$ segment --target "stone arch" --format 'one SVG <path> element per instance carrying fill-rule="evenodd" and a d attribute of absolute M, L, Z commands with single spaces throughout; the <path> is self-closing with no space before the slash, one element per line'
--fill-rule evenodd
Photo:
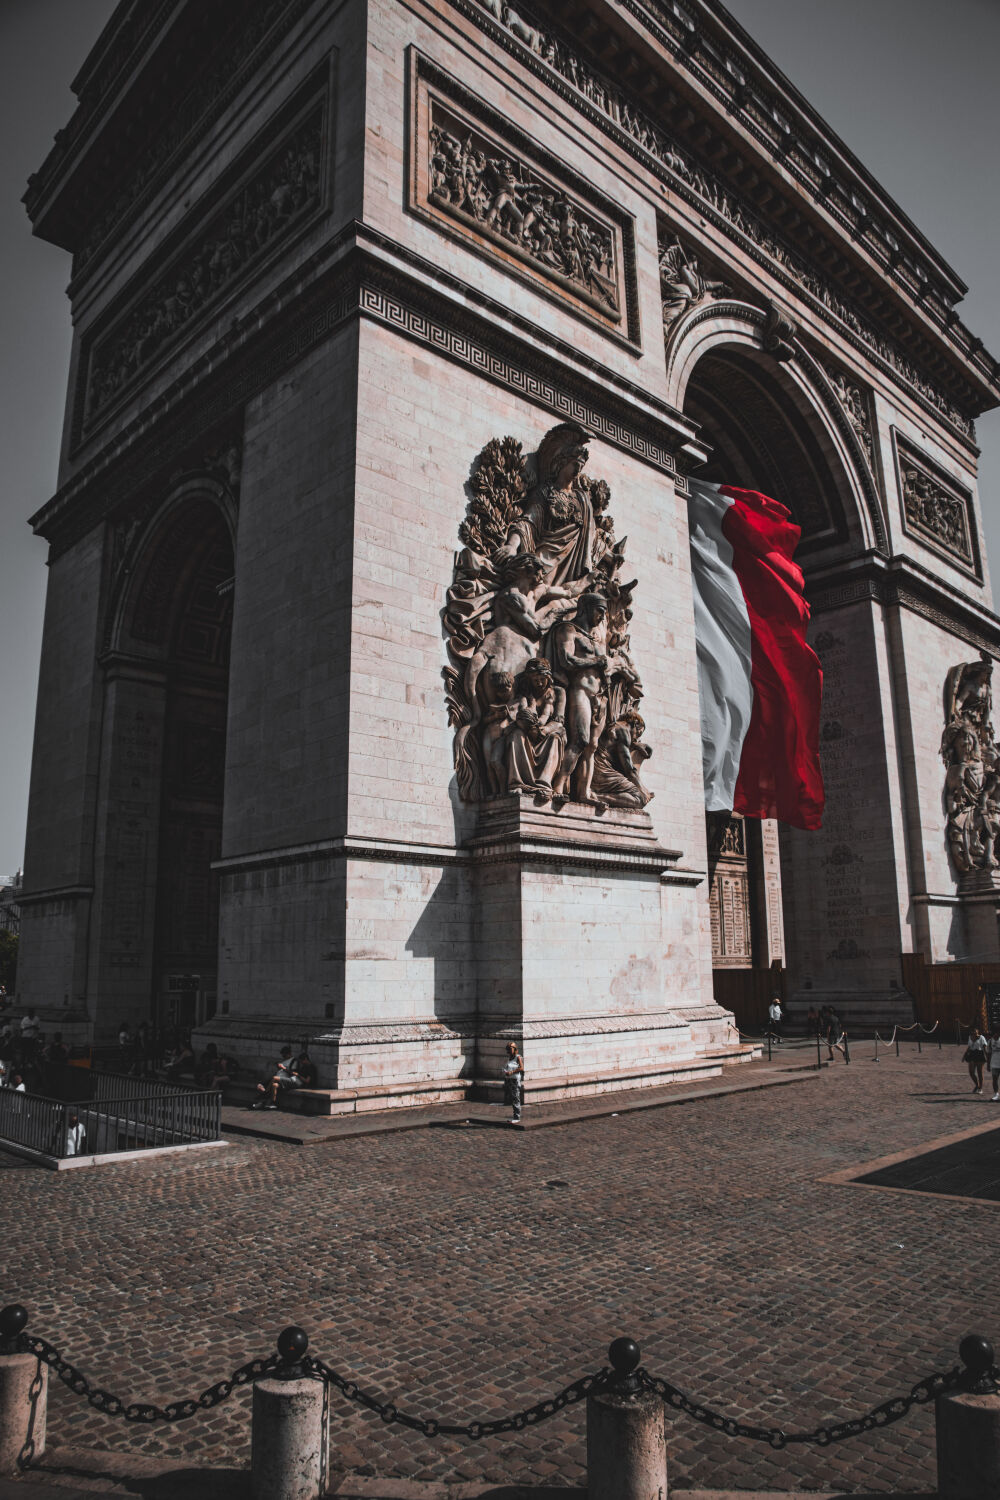
<path fill-rule="evenodd" d="M 189 1028 L 213 1014 L 218 960 L 219 883 L 214 867 L 221 851 L 237 502 L 230 488 L 209 474 L 188 474 L 175 484 L 162 504 L 142 519 L 120 524 L 111 532 L 111 580 L 103 661 L 105 674 L 98 861 L 104 868 L 89 986 L 105 1016 Z"/>
<path fill-rule="evenodd" d="M 212 476 L 199 474 L 186 477 L 173 487 L 165 501 L 144 519 L 120 524 L 115 533 L 112 589 L 108 612 L 107 645 L 113 653 L 124 652 L 154 659 L 166 659 L 172 649 L 174 625 L 192 581 L 204 570 L 214 571 L 210 554 L 227 546 L 230 562 L 227 578 L 232 579 L 237 517 L 236 501 L 229 487 Z"/>
<path fill-rule="evenodd" d="M 670 402 L 698 420 L 714 456 L 703 476 L 716 479 L 713 467 L 723 467 L 730 481 L 750 484 L 756 470 L 757 484 L 788 504 L 804 528 L 802 555 L 804 566 L 821 552 L 828 559 L 832 551 L 888 553 L 888 536 L 881 500 L 865 449 L 848 419 L 826 374 L 776 307 L 769 314 L 747 303 L 722 299 L 690 310 L 671 330 L 667 347 L 667 372 Z M 811 499 L 822 500 L 828 521 L 824 528 Z M 798 505 L 791 476 L 799 480 Z"/>

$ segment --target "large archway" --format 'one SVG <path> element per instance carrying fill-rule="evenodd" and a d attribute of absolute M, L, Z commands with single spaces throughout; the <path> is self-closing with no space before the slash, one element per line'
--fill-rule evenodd
<path fill-rule="evenodd" d="M 101 1031 L 110 1019 L 153 1020 L 163 1026 L 192 1027 L 214 1015 L 217 987 L 219 899 L 218 878 L 213 868 L 221 847 L 234 563 L 235 506 L 227 487 L 199 475 L 181 484 L 143 527 L 125 535 L 112 602 L 106 688 L 108 827 L 104 841 L 109 860 L 108 899 L 99 930 L 97 986 Z"/>
<path fill-rule="evenodd" d="M 810 834 L 775 825 L 710 818 L 708 830 L 711 922 L 716 997 L 748 1019 L 762 1019 L 779 966 L 795 1005 L 832 1000 L 839 1008 L 890 996 L 899 986 L 898 957 L 881 964 L 869 938 L 873 915 L 883 923 L 895 954 L 899 952 L 889 761 L 892 754 L 891 713 L 880 665 L 880 626 L 871 600 L 861 599 L 813 621 L 811 638 L 821 657 L 825 679 L 821 748 L 828 803 L 822 832 Z M 806 576 L 807 597 L 812 580 L 863 555 L 885 551 L 885 525 L 871 461 L 833 386 L 834 378 L 792 337 L 776 357 L 766 346 L 763 314 L 731 307 L 710 319 L 696 315 L 678 331 L 670 365 L 684 413 L 697 421 L 710 458 L 698 477 L 763 491 L 784 503 L 803 532 L 797 555 Z M 860 768 L 866 777 L 863 795 L 857 786 Z"/>

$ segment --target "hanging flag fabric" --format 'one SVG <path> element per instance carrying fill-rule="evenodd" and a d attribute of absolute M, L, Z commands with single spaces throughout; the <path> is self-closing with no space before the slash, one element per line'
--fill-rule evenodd
<path fill-rule="evenodd" d="M 810 613 L 803 591 L 803 574 L 792 558 L 801 534 L 786 507 L 758 492 L 691 480 L 689 518 L 706 805 L 708 811 L 735 811 L 751 818 L 776 818 L 799 828 L 820 828 L 825 796 L 819 760 L 819 724 L 822 682 L 820 663 L 805 638 Z"/>

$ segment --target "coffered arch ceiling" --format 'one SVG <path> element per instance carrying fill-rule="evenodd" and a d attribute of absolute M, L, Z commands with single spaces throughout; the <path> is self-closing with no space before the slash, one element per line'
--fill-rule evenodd
<path fill-rule="evenodd" d="M 810 404 L 803 389 L 780 364 L 746 345 L 733 343 L 712 346 L 698 360 L 687 383 L 683 412 L 700 424 L 699 437 L 712 452 L 708 463 L 696 472 L 698 478 L 761 491 L 785 504 L 804 533 L 797 554 L 804 567 L 863 550 L 871 544 L 871 524 L 866 525 L 859 507 L 857 474 L 852 475 L 831 438 L 828 418 Z"/>

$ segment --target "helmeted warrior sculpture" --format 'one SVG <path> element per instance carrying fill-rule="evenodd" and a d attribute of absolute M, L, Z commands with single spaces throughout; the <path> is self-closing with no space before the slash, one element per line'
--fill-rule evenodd
<path fill-rule="evenodd" d="M 636 710 L 643 689 L 631 659 L 628 630 L 634 584 L 620 581 L 626 539 L 615 540 L 608 485 L 585 475 L 588 436 L 580 426 L 564 422 L 545 435 L 535 456 L 533 480 L 519 443 L 511 437 L 490 442 L 475 462 L 469 486 L 471 495 L 443 617 L 450 664 L 444 669 L 450 720 L 455 729 L 454 760 L 460 796 L 470 803 L 511 792 L 533 794 L 540 802 L 568 800 L 638 809 L 651 800 L 637 769 L 652 752 L 641 741 L 642 721 Z"/>

